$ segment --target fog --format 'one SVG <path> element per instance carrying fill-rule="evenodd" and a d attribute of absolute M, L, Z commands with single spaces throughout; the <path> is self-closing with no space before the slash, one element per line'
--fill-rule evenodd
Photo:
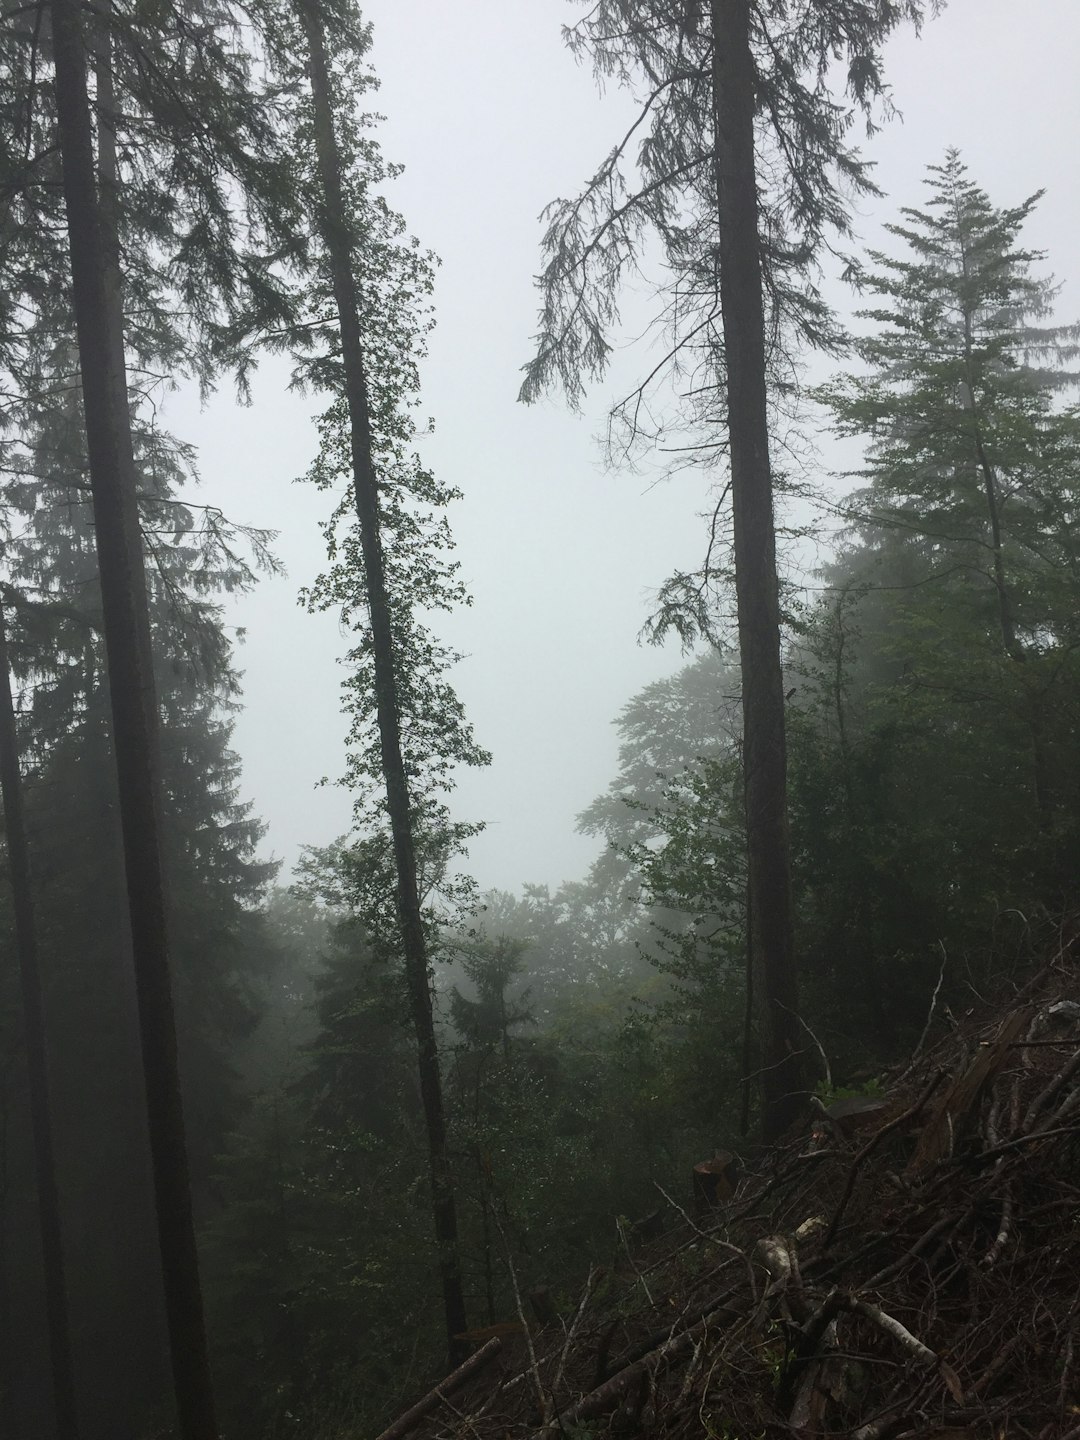
<path fill-rule="evenodd" d="M 490 769 L 462 777 L 454 809 L 489 826 L 472 848 L 471 869 L 482 886 L 516 889 L 525 881 L 556 883 L 583 873 L 597 844 L 574 833 L 574 817 L 609 781 L 615 768 L 617 711 L 639 688 L 683 663 L 678 647 L 653 648 L 637 643 L 656 588 L 670 572 L 701 560 L 709 498 L 700 472 L 663 481 L 656 466 L 631 474 L 606 466 L 601 440 L 608 403 L 639 373 L 641 355 L 629 342 L 648 309 L 645 291 L 629 305 L 626 353 L 616 354 L 611 382 L 594 388 L 582 415 L 572 415 L 558 398 L 527 409 L 514 399 L 535 323 L 541 208 L 582 183 L 625 125 L 630 102 L 620 93 L 602 95 L 561 44 L 560 25 L 581 13 L 577 6 L 477 0 L 453 8 L 437 0 L 370 4 L 385 154 L 406 167 L 388 196 L 415 234 L 441 257 L 436 296 L 438 322 L 423 378 L 422 413 L 435 421 L 422 453 L 441 478 L 466 492 L 451 518 L 474 606 L 439 628 L 465 655 L 454 677 L 480 741 L 494 753 Z M 295 596 L 322 564 L 320 520 L 329 513 L 330 498 L 295 482 L 313 457 L 319 397 L 287 393 L 287 368 L 268 361 L 258 375 L 250 408 L 238 408 L 227 388 L 204 407 L 186 390 L 170 398 L 165 421 L 200 450 L 205 502 L 220 504 L 234 519 L 279 531 L 276 548 L 289 573 L 229 605 L 230 623 L 243 630 L 244 710 L 236 717 L 235 744 L 244 761 L 244 791 L 269 826 L 266 847 L 289 867 L 303 844 L 324 844 L 349 827 L 350 797 L 332 784 L 344 765 L 338 657 L 346 647 L 334 616 L 304 614 Z M 918 39 L 906 32 L 888 49 L 886 71 L 901 115 L 865 144 L 885 198 L 860 205 L 859 234 L 875 246 L 900 205 L 921 204 L 921 174 L 953 145 L 997 206 L 1047 190 L 1025 236 L 1063 283 L 1059 316 L 1080 314 L 1075 241 L 1080 225 L 1075 149 L 1080 129 L 1080 13 L 1073 0 L 1033 0 L 1021 10 L 1006 0 L 954 0 Z M 836 308 L 849 314 L 853 298 L 837 281 L 829 284 Z M 822 440 L 820 478 L 844 461 Z"/>

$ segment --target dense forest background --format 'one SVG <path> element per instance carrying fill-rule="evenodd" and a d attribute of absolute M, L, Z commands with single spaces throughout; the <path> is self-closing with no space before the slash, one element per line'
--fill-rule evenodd
<path fill-rule="evenodd" d="M 715 312 L 713 170 L 634 228 L 563 200 L 548 219 L 539 342 L 524 387 L 531 400 L 556 376 L 574 400 L 605 363 L 623 269 L 659 260 L 658 324 L 677 363 L 663 403 L 686 407 L 661 425 L 646 381 L 610 417 L 610 454 L 691 471 L 710 510 L 698 560 L 657 556 L 647 628 L 682 664 L 632 695 L 616 718 L 619 766 L 576 820 L 596 859 L 581 879 L 486 890 L 469 863 L 484 818 L 460 812 L 454 783 L 491 762 L 455 690 L 454 616 L 471 603 L 449 530 L 458 491 L 428 467 L 422 389 L 437 265 L 392 207 L 394 170 L 377 145 L 370 31 L 349 5 L 260 5 L 250 16 L 200 1 L 162 11 L 116 3 L 82 17 L 83 108 L 107 298 L 126 358 L 134 543 L 145 564 L 145 655 L 152 657 L 162 865 L 190 1188 L 221 1434 L 232 1438 L 371 1435 L 445 1364 L 455 1284 L 469 1328 L 449 1336 L 451 1356 L 534 1304 L 562 1309 L 591 1264 L 615 1259 L 667 1190 L 686 1198 L 693 1163 L 756 1144 L 770 1043 L 754 1025 L 743 699 L 726 474 L 730 417 L 718 399 L 725 360 Z M 866 251 L 850 231 L 847 190 L 871 194 L 847 121 L 889 111 L 874 65 L 892 24 L 932 18 L 913 4 L 847 38 L 848 80 L 817 72 L 798 6 L 756 9 L 759 80 L 806 101 L 794 134 L 813 156 L 806 196 L 791 189 L 759 115 L 770 425 L 778 503 L 791 909 L 798 963 L 800 1094 L 874 1093 L 885 1065 L 921 1042 L 932 994 L 941 1020 L 1025 965 L 1075 905 L 1080 813 L 1080 531 L 1080 329 L 1060 310 L 1050 262 L 1027 240 L 1041 194 L 991 194 L 954 148 L 926 155 L 922 188 L 892 200 L 881 246 Z M 1 618 L 4 624 L 36 933 L 77 1433 L 57 1398 L 56 1328 L 16 828 L 5 788 L 6 843 L 15 888 L 0 895 L 0 1427 L 11 1436 L 163 1437 L 176 1431 L 155 1200 L 161 1208 L 153 1103 L 144 1100 L 145 1016 L 123 792 L 117 789 L 116 663 L 111 645 L 78 260 L 63 8 L 4 4 L 0 17 Z M 326 562 L 300 598 L 341 632 L 348 834 L 304 849 L 292 876 L 267 857 L 232 732 L 244 700 L 229 603 L 279 570 L 274 535 L 222 510 L 188 440 L 165 429 L 169 386 L 244 391 L 267 354 L 321 407 L 307 479 L 321 509 Z M 618 4 L 577 45 L 617 82 L 709 41 L 701 15 L 630 5 L 656 25 L 642 51 L 616 55 Z M 600 165 L 608 195 L 654 194 L 690 163 L 658 131 L 622 174 Z M 605 263 L 579 349 L 558 286 L 597 251 Z M 844 248 L 855 313 L 843 324 L 823 295 L 815 257 L 825 238 Z M 678 143 L 707 146 L 713 111 L 690 87 Z M 792 74 L 761 59 L 763 43 L 789 22 L 803 50 Z M 377 551 L 393 658 L 389 697 L 372 579 Z M 415 935 L 403 899 L 403 844 L 413 872 Z M 813 436 L 845 457 L 846 474 L 829 474 Z M 404 837 L 394 807 L 394 775 L 409 795 Z M 579 722 L 566 692 L 561 726 L 569 748 Z"/>

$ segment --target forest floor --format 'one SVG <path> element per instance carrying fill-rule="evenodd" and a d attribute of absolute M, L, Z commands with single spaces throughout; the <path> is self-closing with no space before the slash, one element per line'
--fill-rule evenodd
<path fill-rule="evenodd" d="M 628 1250 L 619 1266 L 592 1270 L 580 1294 L 550 1323 L 497 1327 L 462 1370 L 395 1422 L 378 1440 L 553 1440 L 590 1435 L 723 1440 L 844 1435 L 851 1440 L 1080 1440 L 1080 946 L 1061 944 L 1035 976 L 947 1024 L 949 1033 L 886 1077 L 886 1096 L 870 1127 L 851 1137 L 810 1129 L 759 1155 L 729 1199 L 702 1219 L 663 1194 L 666 1234 Z"/>

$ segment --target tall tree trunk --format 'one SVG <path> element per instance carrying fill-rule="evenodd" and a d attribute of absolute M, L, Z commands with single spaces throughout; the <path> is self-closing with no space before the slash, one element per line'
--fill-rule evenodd
<path fill-rule="evenodd" d="M 0 775 L 24 1022 L 30 1110 L 40 1222 L 46 1310 L 58 1440 L 77 1440 L 78 1428 L 59 1198 L 54 1159 L 52 1112 L 49 1090 L 46 1029 L 24 809 L 17 733 L 10 678 L 11 671 L 2 598 L 0 602 Z"/>
<path fill-rule="evenodd" d="M 160 1246 L 178 1418 L 184 1440 L 216 1440 L 217 1432 L 198 1269 L 170 980 L 159 800 L 157 740 L 158 719 L 152 671 L 147 598 L 137 506 L 137 491 L 123 350 L 122 310 L 115 270 L 116 241 L 99 204 L 92 125 L 87 89 L 87 54 L 77 0 L 54 0 L 52 9 L 58 121 L 89 464 L 99 565 L 117 776 Z"/>
<path fill-rule="evenodd" d="M 339 153 L 331 103 L 325 40 L 320 14 L 313 0 L 298 0 L 308 46 L 316 151 L 323 206 L 322 225 L 332 271 L 333 287 L 340 327 L 346 396 L 349 411 L 354 499 L 359 525 L 372 639 L 376 711 L 397 878 L 397 902 L 407 983 L 418 1051 L 420 1085 L 428 1140 L 433 1209 L 450 1358 L 454 1364 L 462 1357 L 462 1342 L 457 1338 L 467 1327 L 458 1249 L 456 1208 L 447 1147 L 441 1081 L 431 999 L 428 958 L 419 893 L 409 791 L 402 754 L 400 718 L 390 611 L 381 542 L 377 481 L 373 460 L 369 402 L 349 225 L 344 202 Z"/>
<path fill-rule="evenodd" d="M 998 477 L 984 443 L 979 407 L 974 358 L 973 313 L 966 308 L 963 315 L 966 386 L 972 441 L 981 477 L 987 514 L 993 563 L 992 577 L 998 604 L 999 626 L 1003 648 L 1010 659 L 1019 664 L 1026 663 L 1027 653 L 1017 634 L 1012 595 L 1007 582 Z M 1049 830 L 1053 817 L 1051 770 L 1045 742 L 1042 699 L 1035 679 L 1029 674 L 1026 679 L 1027 690 L 1026 719 L 1031 737 L 1034 795 L 1040 830 Z M 968 281 L 970 251 L 959 208 L 954 201 L 953 212 L 960 243 L 963 279 Z"/>
<path fill-rule="evenodd" d="M 754 71 L 749 36 L 749 0 L 712 0 L 714 125 L 720 252 L 720 287 L 726 365 L 736 582 L 743 702 L 745 787 L 752 927 L 758 1018 L 762 1044 L 763 1129 L 766 1139 L 778 1136 L 796 1116 L 803 1085 L 797 1017 L 798 1001 L 786 801 L 786 752 L 772 484 L 768 436 L 764 324 L 754 140 Z"/>
<path fill-rule="evenodd" d="M 1004 651 L 1013 663 L 1026 667 L 1028 655 L 1017 634 L 1011 592 L 1007 582 L 997 474 L 984 446 L 973 382 L 969 381 L 968 388 L 971 401 L 972 438 L 983 483 L 993 559 L 993 581 L 998 603 L 999 627 Z M 1050 829 L 1053 817 L 1051 770 L 1046 746 L 1042 701 L 1037 679 L 1027 667 L 1023 673 L 1025 699 L 1024 714 L 1031 738 L 1033 791 L 1040 830 Z M 968 373 L 972 374 L 969 340 Z M 970 328 L 970 319 L 965 315 L 965 327 Z"/>

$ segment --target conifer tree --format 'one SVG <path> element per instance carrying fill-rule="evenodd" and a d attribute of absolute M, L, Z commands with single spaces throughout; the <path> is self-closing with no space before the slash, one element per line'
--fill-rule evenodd
<path fill-rule="evenodd" d="M 70 0 L 56 0 L 52 14 L 58 126 L 91 485 L 93 494 L 119 792 L 160 1240 L 178 1414 L 184 1440 L 215 1440 L 217 1431 L 201 1297 L 172 1000 L 160 816 L 157 721 L 145 583 L 136 502 L 137 490 L 124 363 L 123 319 L 111 257 L 119 247 L 109 236 L 98 190 L 82 19 Z"/>
<path fill-rule="evenodd" d="M 0 776 L 8 866 L 11 884 L 22 1003 L 41 1237 L 54 1402 L 58 1440 L 77 1440 L 78 1424 L 61 1212 L 55 1160 L 55 1117 L 50 1089 L 48 1042 L 22 781 L 19 744 L 11 686 L 11 665 L 4 605 L 0 598 Z"/>
<path fill-rule="evenodd" d="M 1068 687 L 1078 556 L 1073 520 L 1080 463 L 1080 419 L 1075 409 L 1061 408 L 1057 397 L 1079 383 L 1080 326 L 1051 323 L 1055 286 L 1034 269 L 1042 256 L 1023 247 L 1019 234 L 1041 196 L 1037 194 L 1012 207 L 998 208 L 970 178 L 959 154 L 950 149 L 941 165 L 929 166 L 925 207 L 902 209 L 902 222 L 885 227 L 904 249 L 891 256 L 875 250 L 856 278 L 873 303 L 860 314 L 874 327 L 857 342 L 868 373 L 842 377 L 819 391 L 838 433 L 867 441 L 864 486 L 847 502 L 855 538 L 839 563 L 848 584 L 874 586 L 886 571 L 912 589 L 896 606 L 930 622 L 930 604 L 948 597 L 937 663 L 932 648 L 918 646 L 918 673 L 959 694 L 994 693 L 1028 730 L 1032 799 L 1043 830 L 1051 828 L 1057 808 L 1051 722 L 1058 696 Z"/>
<path fill-rule="evenodd" d="M 33 426 L 9 457 L 3 496 L 9 530 L 4 563 L 19 604 L 19 662 L 25 709 L 28 812 L 42 877 L 40 940 L 50 976 L 50 1020 L 65 1228 L 72 1239 L 69 1282 L 80 1366 L 96 1378 L 82 1393 L 80 1416 L 86 1435 L 112 1434 L 117 1423 L 161 1402 L 163 1348 L 153 1246 L 145 1112 L 138 1104 L 138 1055 L 123 912 L 123 872 L 115 821 L 106 665 L 80 409 L 73 394 L 46 390 Z M 260 828 L 236 798 L 237 760 L 229 751 L 229 715 L 238 685 L 217 606 L 219 593 L 251 583 L 267 537 L 229 525 L 215 508 L 188 502 L 190 455 L 155 424 L 148 424 L 133 416 L 141 540 L 151 560 L 148 585 L 158 700 L 163 721 L 164 841 L 168 866 L 185 1104 L 194 1121 L 191 1158 L 196 1199 L 205 1205 L 215 1155 L 236 1120 L 238 1096 L 229 1056 L 255 1019 L 250 988 L 261 942 L 252 908 L 274 867 L 253 861 Z M 24 1270 L 16 1291 L 23 1309 L 37 1310 L 37 1288 L 28 1286 Z M 22 1393 L 34 1389 L 37 1367 L 24 1364 Z M 251 567 L 243 560 L 244 538 L 255 548 Z"/>
<path fill-rule="evenodd" d="M 625 84 L 641 105 L 637 120 L 578 195 L 548 207 L 539 334 L 521 392 L 530 401 L 556 381 L 576 400 L 586 378 L 606 369 L 623 280 L 640 263 L 648 234 L 655 234 L 673 278 L 662 290 L 660 317 L 675 374 L 692 374 L 690 417 L 699 427 L 692 450 L 696 464 L 730 464 L 739 642 L 742 662 L 746 799 L 752 949 L 756 968 L 764 1130 L 775 1137 L 796 1113 L 802 1085 L 786 804 L 786 761 L 769 426 L 794 344 L 835 347 L 840 337 L 812 277 L 827 234 L 848 231 L 847 193 L 873 192 L 869 171 L 848 138 L 857 115 L 871 116 L 885 96 L 879 47 L 903 20 L 919 21 L 926 7 L 918 0 L 903 3 L 715 0 L 705 13 L 696 0 L 673 9 L 645 0 L 602 0 L 568 35 L 572 49 L 591 56 L 598 75 Z M 663 591 L 659 629 L 673 625 L 686 640 L 710 629 L 707 600 L 719 576 L 711 553 L 701 576 L 677 576 Z M 649 441 L 651 397 L 673 372 L 664 362 L 615 411 L 623 446 Z M 845 95 L 837 100 L 829 89 L 829 69 L 837 62 L 846 69 Z M 768 156 L 769 185 L 759 183 L 762 152 Z"/>
<path fill-rule="evenodd" d="M 130 17 L 109 9 L 85 14 L 58 4 L 49 27 L 35 7 L 6 12 L 0 30 L 0 64 L 10 84 L 3 153 L 11 242 L 2 253 L 0 360 L 10 376 L 8 422 L 17 421 L 16 450 L 33 424 L 34 396 L 72 383 L 52 361 L 73 327 L 63 299 L 71 295 L 77 323 L 91 476 L 97 518 L 111 682 L 117 695 L 112 737 L 120 769 L 134 935 L 158 1182 L 157 1189 L 182 1427 L 185 1434 L 210 1435 L 214 1427 L 197 1291 L 171 1019 L 156 786 L 156 716 L 126 378 L 153 385 L 163 372 L 211 382 L 226 352 L 243 377 L 250 356 L 233 344 L 230 323 L 239 309 L 266 322 L 289 312 L 282 272 L 302 246 L 285 155 L 276 140 L 273 97 L 254 81 L 247 32 L 227 6 L 196 1 L 170 17 Z"/>

